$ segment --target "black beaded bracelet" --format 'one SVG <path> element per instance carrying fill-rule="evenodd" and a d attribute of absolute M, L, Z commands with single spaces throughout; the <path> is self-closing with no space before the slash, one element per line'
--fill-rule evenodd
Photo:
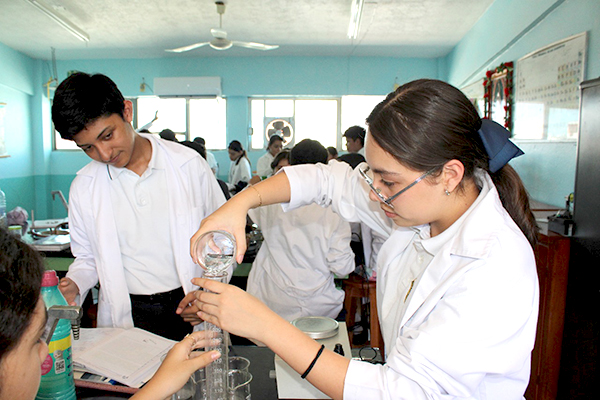
<path fill-rule="evenodd" d="M 316 362 L 322 353 L 325 347 L 325 345 L 321 345 L 321 346 L 315 357 L 309 366 L 306 370 L 301 376 L 302 379 L 305 379 L 314 366 Z"/>

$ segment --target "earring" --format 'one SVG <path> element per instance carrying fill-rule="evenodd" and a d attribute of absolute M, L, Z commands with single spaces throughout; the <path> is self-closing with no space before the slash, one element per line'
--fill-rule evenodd
<path fill-rule="evenodd" d="M 451 192 L 449 192 L 446 188 L 445 190 L 445 194 L 448 196 L 450 196 Z"/>

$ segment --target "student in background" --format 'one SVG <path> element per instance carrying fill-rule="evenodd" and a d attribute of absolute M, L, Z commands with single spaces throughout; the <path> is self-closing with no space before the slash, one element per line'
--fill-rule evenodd
<path fill-rule="evenodd" d="M 346 138 L 346 146 L 349 153 L 357 153 L 365 157 L 365 152 L 364 148 L 366 131 L 363 127 L 354 125 L 350 127 L 346 130 L 342 136 Z"/>
<path fill-rule="evenodd" d="M 268 145 L 265 154 L 259 158 L 257 162 L 256 175 L 263 179 L 272 175 L 274 170 L 271 168 L 271 164 L 277 154 L 282 150 L 283 146 L 283 138 L 277 135 L 274 135 L 270 137 Z"/>
<path fill-rule="evenodd" d="M 207 149 L 206 149 L 206 145 L 205 140 L 203 137 L 196 137 L 193 141 L 203 146 L 206 150 L 206 155 L 206 159 L 211 169 L 215 175 L 216 176 L 218 176 L 219 168 L 219 166 L 213 153 Z"/>
<path fill-rule="evenodd" d="M 345 293 L 335 287 L 334 279 L 335 275 L 344 276 L 355 270 L 354 255 L 350 247 L 350 225 L 328 207 L 324 208 L 313 204 L 285 213 L 278 204 L 249 210 L 248 215 L 260 228 L 264 239 L 252 267 L 247 284 L 247 292 L 255 296 L 262 301 L 272 310 L 288 321 L 304 316 L 322 316 L 337 318 L 342 308 Z M 327 157 L 327 150 L 316 140 L 304 139 L 293 147 L 290 153 L 291 165 L 326 163 Z M 248 191 L 255 190 L 250 187 Z"/>
<path fill-rule="evenodd" d="M 231 194 L 233 195 L 242 190 L 249 182 L 251 178 L 251 165 L 246 153 L 241 143 L 234 139 L 229 145 L 228 148 L 229 157 L 231 161 L 228 179 L 228 187 Z"/>
<path fill-rule="evenodd" d="M 93 160 L 78 172 L 70 187 L 69 214 L 71 250 L 76 258 L 58 287 L 69 303 L 83 302 L 89 290 L 100 282 L 97 327 L 138 327 L 177 341 L 191 330 L 191 326 L 175 313 L 179 300 L 193 288 L 190 279 L 202 273 L 202 269 L 189 258 L 187 242 L 203 218 L 223 204 L 225 199 L 206 161 L 196 152 L 179 144 L 150 135 L 136 133 L 131 124 L 133 113 L 132 103 L 124 98 L 113 81 L 101 74 L 91 75 L 81 72 L 69 75 L 56 90 L 52 108 L 52 120 L 63 139 L 73 141 Z"/>
<path fill-rule="evenodd" d="M 47 321 L 46 310 L 41 294 L 41 285 L 44 268 L 44 262 L 39 253 L 4 229 L 0 228 L 0 303 L 0 379 L 0 400 L 34 400 L 40 384 L 41 368 L 48 354 L 48 345 L 41 339 Z M 182 387 L 196 370 L 204 367 L 220 356 L 217 351 L 203 353 L 191 351 L 206 346 L 205 331 L 193 333 L 185 338 L 171 349 L 159 369 L 148 383 L 130 398 L 134 400 L 161 400 L 171 395 Z"/>
<path fill-rule="evenodd" d="M 530 378 L 531 353 L 535 341 L 539 299 L 538 281 L 533 250 L 537 237 L 537 225 L 529 206 L 528 195 L 518 175 L 507 162 L 523 153 L 509 140 L 511 134 L 497 123 L 479 117 L 475 108 L 460 90 L 442 81 L 422 79 L 402 85 L 375 108 L 367 119 L 369 130 L 366 142 L 367 164 L 352 170 L 343 164 L 293 166 L 241 193 L 203 221 L 192 242 L 205 231 L 221 229 L 233 232 L 238 244 L 238 260 L 243 256 L 245 239 L 244 222 L 249 208 L 289 201 L 285 208 L 293 209 L 313 202 L 331 207 L 345 219 L 364 222 L 387 238 L 380 250 L 377 262 L 377 301 L 386 354 L 386 365 L 377 365 L 344 358 L 323 347 L 271 311 L 258 300 L 236 287 L 197 278 L 194 283 L 210 291 L 196 291 L 188 296 L 187 303 L 196 297 L 200 317 L 232 333 L 264 343 L 313 385 L 334 399 L 482 399 L 491 400 L 522 399 Z"/>
<path fill-rule="evenodd" d="M 338 157 L 338 152 L 336 148 L 332 146 L 328 146 L 330 147 L 327 147 L 328 155 L 327 162 L 328 162 L 333 159 L 337 159 Z"/>

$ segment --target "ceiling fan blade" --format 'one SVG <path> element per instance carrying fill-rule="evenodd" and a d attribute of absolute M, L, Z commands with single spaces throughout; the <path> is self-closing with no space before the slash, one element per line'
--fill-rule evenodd
<path fill-rule="evenodd" d="M 253 42 L 248 42 L 234 41 L 231 43 L 235 46 L 253 49 L 265 51 L 269 50 L 273 50 L 279 48 L 279 45 L 271 45 Z"/>
<path fill-rule="evenodd" d="M 202 42 L 198 43 L 173 49 L 167 49 L 164 51 L 179 53 L 188 51 L 204 46 L 209 44 L 209 42 Z"/>

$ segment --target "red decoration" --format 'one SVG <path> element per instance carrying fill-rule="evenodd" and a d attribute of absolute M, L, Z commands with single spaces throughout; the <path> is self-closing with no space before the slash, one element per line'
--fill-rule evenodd
<path fill-rule="evenodd" d="M 492 92 L 494 75 L 501 75 L 506 74 L 506 84 L 503 91 L 506 103 L 504 107 L 505 112 L 504 125 L 507 129 L 511 130 L 512 126 L 513 81 L 513 61 L 500 64 L 496 69 L 486 71 L 485 77 L 483 81 L 484 91 L 484 118 L 488 119 L 492 119 Z"/>

